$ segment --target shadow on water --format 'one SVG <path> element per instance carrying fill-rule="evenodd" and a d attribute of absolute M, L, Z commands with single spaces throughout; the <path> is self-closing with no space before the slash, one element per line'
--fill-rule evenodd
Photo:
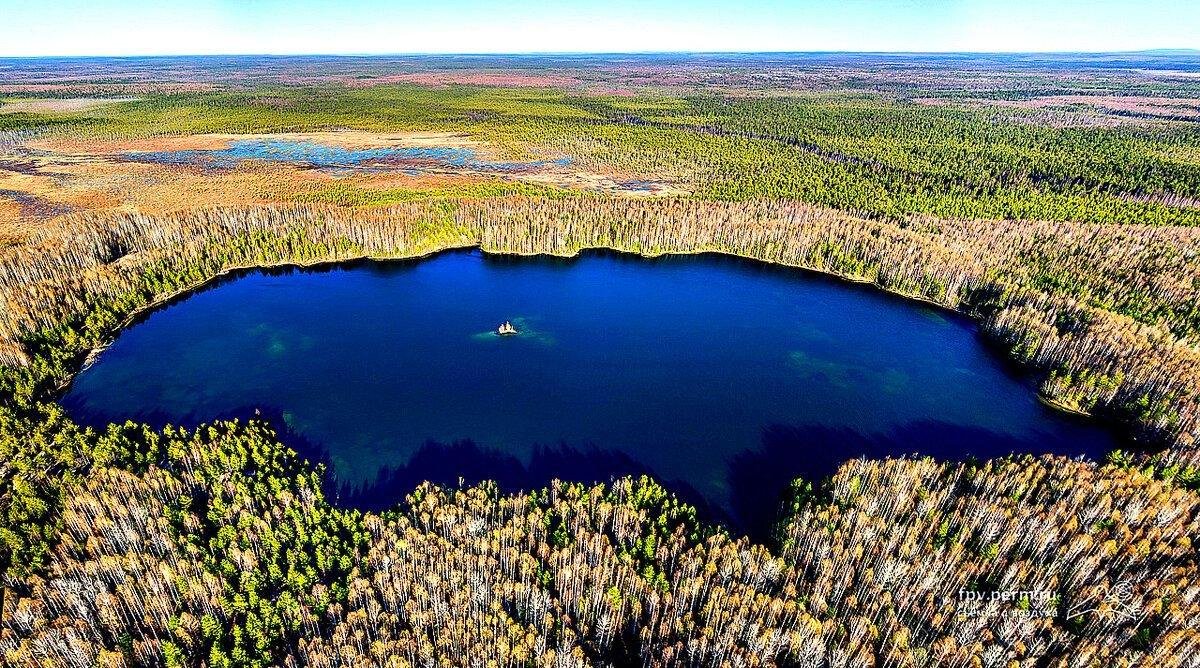
<path fill-rule="evenodd" d="M 406 463 L 382 467 L 373 480 L 362 483 L 328 478 L 328 494 L 338 505 L 376 511 L 391 509 L 422 483 L 429 482 L 446 487 L 469 486 L 485 481 L 494 481 L 505 491 L 511 493 L 545 488 L 554 480 L 590 483 L 605 483 L 624 476 L 654 475 L 648 468 L 625 453 L 588 446 L 579 447 L 566 444 L 534 447 L 528 465 L 512 455 L 481 446 L 469 439 L 450 443 L 427 441 Z M 731 523 L 732 518 L 684 481 L 662 481 L 680 499 L 696 507 L 700 515 L 710 521 Z M 313 453 L 317 459 L 327 461 L 327 457 L 319 449 Z"/>
<path fill-rule="evenodd" d="M 367 511 L 381 511 L 393 508 L 422 483 L 427 482 L 450 488 L 494 481 L 508 493 L 541 489 L 555 480 L 589 483 L 606 483 L 621 477 L 650 475 L 663 484 L 682 501 L 696 508 L 701 519 L 740 529 L 741 525 L 735 517 L 684 481 L 663 479 L 627 453 L 589 445 L 579 446 L 564 443 L 534 446 L 528 465 L 510 454 L 482 446 L 469 439 L 446 443 L 428 440 L 404 463 L 385 466 L 379 469 L 374 479 L 365 481 L 339 479 L 330 449 L 289 428 L 282 410 L 270 408 L 245 407 L 203 417 L 192 415 L 177 420 L 158 410 L 142 410 L 133 420 L 159 428 L 171 425 L 188 429 L 223 420 L 263 420 L 271 425 L 281 443 L 294 451 L 312 466 L 323 465 L 325 469 L 324 489 L 328 499 L 335 505 Z M 81 425 L 103 430 L 108 423 L 102 419 L 81 419 Z"/>
<path fill-rule="evenodd" d="M 816 484 L 832 476 L 843 463 L 860 457 L 879 458 L 910 455 L 930 456 L 941 461 L 964 461 L 968 459 L 992 459 L 1014 454 L 1053 454 L 1086 455 L 1093 458 L 1103 457 L 1104 450 L 1098 447 L 1087 453 L 1079 453 L 1078 444 L 1060 443 L 1049 436 L 1038 450 L 1031 450 L 1027 441 L 981 428 L 964 426 L 935 421 L 921 421 L 908 424 L 887 433 L 867 434 L 848 428 L 837 428 L 821 425 L 794 425 L 774 424 L 763 429 L 761 449 L 744 451 L 732 459 L 729 466 L 731 509 L 737 525 L 755 540 L 767 540 L 774 523 L 778 520 L 784 494 L 794 479 L 801 478 Z"/>
<path fill-rule="evenodd" d="M 720 499 L 709 498 L 682 480 L 665 480 L 626 453 L 589 446 L 556 445 L 535 447 L 529 462 L 468 440 L 445 443 L 428 441 L 406 463 L 383 467 L 371 482 L 339 481 L 326 450 L 285 429 L 280 438 L 305 458 L 328 465 L 327 492 L 335 504 L 374 512 L 392 508 L 424 481 L 447 487 L 494 481 L 509 493 L 545 488 L 554 479 L 579 482 L 606 482 L 625 476 L 649 475 L 655 477 L 684 502 L 696 507 L 701 520 L 720 523 L 759 542 L 769 541 L 787 490 L 797 477 L 819 484 L 834 474 L 843 463 L 861 457 L 929 456 L 942 461 L 963 461 L 967 459 L 993 459 L 1015 454 L 1063 454 L 1102 457 L 1103 451 L 1080 453 L 1069 445 L 1049 440 L 1035 452 L 1022 440 L 980 428 L 928 421 L 913 423 L 886 434 L 865 434 L 851 429 L 814 425 L 771 425 L 763 429 L 760 449 L 746 450 L 733 458 L 728 467 L 729 506 Z"/>
<path fill-rule="evenodd" d="M 424 481 L 450 488 L 494 481 L 509 493 L 542 489 L 555 479 L 576 482 L 606 482 L 625 476 L 649 475 L 659 480 L 681 500 L 695 507 L 701 520 L 720 523 L 763 544 L 769 541 L 789 486 L 797 477 L 818 484 L 832 476 L 843 463 L 862 457 L 874 459 L 912 455 L 929 456 L 941 461 L 986 460 L 1016 454 L 1059 454 L 1103 458 L 1103 447 L 1080 453 L 1078 443 L 1061 442 L 1048 435 L 1035 451 L 1026 440 L 984 429 L 933 421 L 914 422 L 882 434 L 813 424 L 805 425 L 771 424 L 762 430 L 760 448 L 744 450 L 729 461 L 727 476 L 729 500 L 709 498 L 682 480 L 665 480 L 627 453 L 593 446 L 555 445 L 534 447 L 528 464 L 512 455 L 465 440 L 448 443 L 428 441 L 405 462 L 381 468 L 372 481 L 340 480 L 328 449 L 288 428 L 281 410 L 246 408 L 220 414 L 214 419 L 265 420 L 277 430 L 279 440 L 313 465 L 322 464 L 326 467 L 325 488 L 328 497 L 335 505 L 369 511 L 391 510 Z M 170 423 L 189 428 L 214 420 L 213 416 L 172 421 L 157 412 L 146 411 L 136 419 L 158 427 Z M 103 423 L 88 425 L 103 429 Z"/>
<path fill-rule="evenodd" d="M 696 508 L 701 519 L 737 528 L 743 526 L 725 509 L 682 480 L 666 480 L 626 453 L 589 445 L 577 446 L 566 444 L 534 446 L 528 465 L 510 454 L 482 446 L 468 439 L 447 443 L 428 441 L 404 463 L 381 467 L 373 480 L 363 481 L 339 479 L 329 448 L 289 429 L 280 410 L 255 408 L 237 410 L 221 415 L 217 419 L 265 420 L 276 430 L 279 440 L 312 465 L 325 466 L 325 492 L 330 501 L 337 506 L 377 512 L 393 508 L 422 483 L 428 482 L 448 488 L 473 485 L 492 480 L 508 493 L 537 490 L 547 487 L 554 480 L 589 483 L 606 483 L 621 477 L 647 475 L 661 482 L 680 500 Z M 161 426 L 168 423 L 159 416 L 147 414 L 139 418 L 150 424 Z M 191 428 L 201 424 L 201 420 L 187 420 L 174 423 Z"/>

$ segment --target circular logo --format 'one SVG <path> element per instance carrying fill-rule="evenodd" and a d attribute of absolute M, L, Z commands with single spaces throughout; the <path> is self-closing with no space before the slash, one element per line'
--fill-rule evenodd
<path fill-rule="evenodd" d="M 1134 593 L 1132 585 L 1127 581 L 1121 581 L 1112 587 L 1109 593 L 1111 597 L 1116 599 L 1121 602 L 1126 602 L 1133 598 Z"/>

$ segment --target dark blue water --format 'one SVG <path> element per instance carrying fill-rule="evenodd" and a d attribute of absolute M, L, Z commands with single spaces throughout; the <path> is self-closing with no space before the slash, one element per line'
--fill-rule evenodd
<path fill-rule="evenodd" d="M 424 165 L 503 172 L 524 171 L 551 164 L 545 161 L 529 162 L 496 162 L 480 160 L 472 149 L 460 147 L 383 147 L 364 149 L 352 149 L 313 142 L 281 139 L 249 139 L 232 141 L 223 149 L 125 152 L 122 157 L 130 161 L 172 165 L 194 165 L 212 169 L 225 169 L 234 167 L 243 160 L 278 162 L 327 169 L 367 168 L 378 169 L 398 168 L 403 169 Z M 561 165 L 571 163 L 567 157 L 554 162 Z"/>
<path fill-rule="evenodd" d="M 87 424 L 132 419 L 188 424 L 258 408 L 286 423 L 293 441 L 310 454 L 323 447 L 342 483 L 378 483 L 342 499 L 372 505 L 427 479 L 448 483 L 493 478 L 513 488 L 539 485 L 554 477 L 589 480 L 649 471 L 686 495 L 745 526 L 767 521 L 785 484 L 794 476 L 822 477 L 847 458 L 919 452 L 943 458 L 992 457 L 1017 452 L 1101 455 L 1116 444 L 1102 428 L 1050 410 L 984 346 L 973 325 L 956 316 L 833 279 L 716 256 L 647 259 L 595 253 L 573 260 L 503 258 L 462 251 L 406 263 L 369 263 L 323 270 L 258 271 L 227 280 L 156 312 L 123 333 L 75 382 L 62 402 Z M 504 320 L 513 321 L 522 333 L 505 339 L 491 333 Z"/>

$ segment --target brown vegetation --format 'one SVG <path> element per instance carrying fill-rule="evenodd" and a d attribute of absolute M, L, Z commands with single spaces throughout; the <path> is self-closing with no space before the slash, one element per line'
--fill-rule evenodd
<path fill-rule="evenodd" d="M 0 102 L 0 113 L 63 113 L 87 111 L 108 104 L 131 101 L 137 98 L 94 98 L 78 97 L 74 98 L 22 99 L 5 102 Z"/>
<path fill-rule="evenodd" d="M 569 164 L 533 163 L 526 169 L 488 169 L 487 160 L 503 164 L 507 158 L 498 148 L 459 132 L 383 132 L 339 131 L 323 132 L 251 134 L 201 134 L 123 139 L 65 135 L 22 140 L 6 155 L 0 142 L 0 197 L 20 204 L 12 213 L 0 212 L 0 223 L 38 223 L 70 211 L 164 214 L 214 206 L 244 206 L 296 201 L 313 201 L 342 204 L 387 203 L 397 194 L 379 191 L 402 190 L 413 199 L 424 191 L 442 196 L 459 188 L 468 194 L 474 185 L 493 192 L 499 184 L 638 197 L 687 195 L 687 188 L 659 179 L 583 170 Z M 485 165 L 480 167 L 445 165 L 432 161 L 416 159 L 352 170 L 320 170 L 301 164 L 251 160 L 218 171 L 197 165 L 157 164 L 128 158 L 127 153 L 219 150 L 238 140 L 309 142 L 350 149 L 389 148 L 469 148 Z M 20 231 L 11 228 L 4 230 L 15 235 Z"/>
<path fill-rule="evenodd" d="M 577 87 L 583 82 L 576 77 L 551 73 L 539 74 L 529 74 L 506 71 L 490 72 L 470 71 L 468 72 L 425 72 L 376 77 L 365 81 L 365 85 L 373 85 L 381 83 L 407 82 L 427 86 L 444 86 L 454 84 L 511 87 Z"/>
<path fill-rule="evenodd" d="M 1200 99 L 1168 97 L 1155 97 L 1132 95 L 1053 95 L 1016 100 L 992 99 L 959 99 L 954 102 L 983 106 L 1008 107 L 1022 109 L 1053 109 L 1070 110 L 1085 106 L 1093 111 L 1106 112 L 1119 116 L 1125 116 L 1179 120 L 1200 120 Z M 916 102 L 927 104 L 948 104 L 949 100 L 929 99 L 920 99 Z"/>

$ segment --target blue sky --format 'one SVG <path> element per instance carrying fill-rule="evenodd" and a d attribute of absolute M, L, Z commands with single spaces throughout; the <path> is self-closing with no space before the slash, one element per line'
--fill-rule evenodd
<path fill-rule="evenodd" d="M 486 2 L 477 0 L 87 0 L 0 0 L 0 56 L 252 53 L 482 53 L 612 51 L 811 51 L 815 50 L 930 51 L 1097 51 L 1160 48 L 1200 48 L 1200 0 L 568 0 L 521 2 Z"/>

